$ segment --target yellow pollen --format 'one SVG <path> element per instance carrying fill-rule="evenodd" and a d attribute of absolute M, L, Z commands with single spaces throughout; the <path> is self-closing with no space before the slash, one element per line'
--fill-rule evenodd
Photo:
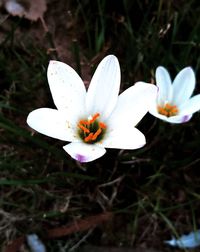
<path fill-rule="evenodd" d="M 174 116 L 178 114 L 178 109 L 176 105 L 171 105 L 168 103 L 165 104 L 165 105 L 161 107 L 162 106 L 159 106 L 157 107 L 158 113 L 164 115 L 168 117 Z"/>
<path fill-rule="evenodd" d="M 97 113 L 92 116 L 91 116 L 86 120 L 80 120 L 77 125 L 79 129 L 79 134 L 83 141 L 87 143 L 92 143 L 97 142 L 101 140 L 103 135 L 104 134 L 107 127 L 106 124 L 97 120 L 100 116 L 100 115 L 101 114 Z"/>

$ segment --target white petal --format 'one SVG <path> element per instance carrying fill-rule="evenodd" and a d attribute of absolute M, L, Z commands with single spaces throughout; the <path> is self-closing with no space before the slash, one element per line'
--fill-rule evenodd
<path fill-rule="evenodd" d="M 136 84 L 126 90 L 119 96 L 117 104 L 114 110 L 108 119 L 108 126 L 114 129 L 119 125 L 126 125 L 135 126 L 144 116 L 151 108 L 155 103 L 157 94 L 157 87 L 154 85 L 141 82 L 137 82 Z"/>
<path fill-rule="evenodd" d="M 93 161 L 99 158 L 104 155 L 106 151 L 105 149 L 94 144 L 87 144 L 80 142 L 76 142 L 78 143 L 71 143 L 63 147 L 66 152 L 73 158 L 79 161 L 80 162 L 88 162 Z"/>
<path fill-rule="evenodd" d="M 189 121 L 192 117 L 193 114 L 184 114 L 186 115 L 181 115 L 173 116 L 168 118 L 168 122 L 173 123 L 177 123 L 175 124 L 180 123 L 185 123 Z"/>
<path fill-rule="evenodd" d="M 145 136 L 137 129 L 133 126 L 129 126 L 123 125 L 125 126 L 119 125 L 121 126 L 117 125 L 118 126 L 114 129 L 109 131 L 105 137 L 102 142 L 102 146 L 103 146 L 106 148 L 128 149 L 136 149 L 140 148 L 146 144 Z"/>
<path fill-rule="evenodd" d="M 162 120 L 167 122 L 176 124 L 188 122 L 191 119 L 192 115 L 193 114 L 185 114 L 168 117 L 165 116 L 160 114 L 154 110 L 155 111 L 151 110 L 150 113 L 154 116 Z"/>
<path fill-rule="evenodd" d="M 192 115 L 178 115 L 176 116 L 168 117 L 166 121 L 170 123 L 178 124 L 181 123 L 185 123 L 187 122 L 191 119 Z"/>
<path fill-rule="evenodd" d="M 180 105 L 189 99 L 193 92 L 195 87 L 195 76 L 194 72 L 191 67 L 187 67 L 185 68 L 179 72 L 175 79 L 173 83 L 173 96 L 172 100 L 173 104 L 177 105 L 178 106 Z"/>
<path fill-rule="evenodd" d="M 87 93 L 86 102 L 87 110 L 89 115 L 92 115 L 96 113 L 100 113 L 103 117 L 104 119 L 107 118 L 112 111 L 116 103 L 119 91 L 120 83 L 120 68 L 119 63 L 117 59 L 114 55 L 109 55 L 102 60 L 98 66 L 94 74 L 92 79 Z"/>
<path fill-rule="evenodd" d="M 171 240 L 165 241 L 165 243 L 170 245 L 172 246 L 176 246 L 185 250 L 187 249 L 185 248 L 194 248 L 200 245 L 200 230 L 195 230 L 195 232 L 190 232 L 189 234 L 180 236 L 178 239 L 177 239 L 173 237 Z"/>
<path fill-rule="evenodd" d="M 154 109 L 149 111 L 151 115 L 155 116 L 155 117 L 165 121 L 167 121 L 167 118 L 169 118 L 157 112 L 157 109 Z"/>
<path fill-rule="evenodd" d="M 64 110 L 68 113 L 80 116 L 82 114 L 85 108 L 85 104 L 86 90 L 83 82 L 79 76 L 75 71 L 75 70 L 66 64 L 61 62 L 55 61 L 50 61 L 50 63 L 48 67 L 47 75 L 50 88 L 54 102 L 56 106 L 59 110 Z"/>
<path fill-rule="evenodd" d="M 180 106 L 180 113 L 183 114 L 192 114 L 200 110 L 200 94 L 198 95 L 196 95 L 191 98 L 185 102 L 185 103 Z"/>
<path fill-rule="evenodd" d="M 168 72 L 164 67 L 160 66 L 156 69 L 156 75 L 155 73 L 156 79 L 156 85 L 157 85 L 159 89 L 158 94 L 158 103 L 159 105 L 163 105 L 167 102 L 170 102 L 172 97 L 172 84 L 170 76 Z"/>
<path fill-rule="evenodd" d="M 46 108 L 41 108 L 31 112 L 28 116 L 27 121 L 28 125 L 35 130 L 45 135 L 58 139 L 66 141 L 74 141 L 77 139 L 74 125 L 70 122 L 72 121 L 66 118 L 66 115 L 61 112 L 57 110 Z"/>

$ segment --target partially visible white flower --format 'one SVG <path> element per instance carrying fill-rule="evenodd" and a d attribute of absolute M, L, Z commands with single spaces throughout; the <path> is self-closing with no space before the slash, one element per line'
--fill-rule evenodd
<path fill-rule="evenodd" d="M 167 70 L 164 67 L 160 66 L 156 70 L 155 79 L 156 77 L 156 83 L 159 89 L 157 99 L 153 107 L 149 112 L 156 117 L 170 123 L 183 123 L 189 121 L 194 113 L 200 110 L 200 94 L 191 97 L 195 87 L 195 76 L 194 72 L 191 67 L 187 67 L 181 70 L 177 75 L 172 83 L 170 76 Z"/>
<path fill-rule="evenodd" d="M 179 239 L 174 238 L 174 237 L 170 240 L 165 241 L 165 243 L 170 245 L 185 249 L 188 248 L 194 248 L 198 246 L 200 246 L 200 230 L 196 230 L 195 232 L 192 232 L 186 235 L 182 235 Z"/>
<path fill-rule="evenodd" d="M 8 13 L 14 16 L 24 17 L 32 21 L 37 21 L 40 17 L 40 19 L 43 18 L 43 15 L 47 8 L 46 4 L 46 0 L 33 0 L 35 1 L 29 0 L 2 0 L 0 2 L 1 3 L 2 1 Z"/>
<path fill-rule="evenodd" d="M 105 148 L 134 149 L 142 147 L 146 142 L 145 137 L 139 130 L 134 127 L 143 117 L 147 113 L 156 97 L 157 93 L 157 89 L 155 85 L 141 83 L 137 83 L 118 96 L 120 84 L 120 67 L 117 59 L 114 55 L 109 55 L 102 60 L 95 72 L 87 92 L 83 82 L 76 72 L 69 66 L 61 62 L 55 61 L 50 62 L 47 73 L 49 84 L 53 99 L 57 109 L 43 108 L 37 109 L 30 113 L 27 119 L 28 125 L 42 134 L 62 140 L 71 142 L 63 147 L 66 152 L 73 158 L 81 162 L 87 162 L 95 160 L 105 154 Z"/>
<path fill-rule="evenodd" d="M 31 234 L 27 235 L 27 243 L 29 246 L 31 250 L 31 252 L 46 252 L 46 250 L 45 246 L 36 234 Z"/>
<path fill-rule="evenodd" d="M 22 5 L 15 0 L 5 0 L 4 2 L 6 10 L 13 15 L 16 16 L 16 15 L 22 17 L 25 11 L 25 8 L 22 6 L 24 5 Z"/>

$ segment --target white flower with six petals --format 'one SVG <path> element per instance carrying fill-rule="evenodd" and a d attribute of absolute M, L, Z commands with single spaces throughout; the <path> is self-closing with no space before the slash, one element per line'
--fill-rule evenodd
<path fill-rule="evenodd" d="M 170 123 L 184 123 L 190 120 L 193 114 L 199 110 L 200 110 L 200 95 L 196 95 L 192 97 L 191 96 L 194 90 L 195 86 L 195 75 L 191 67 L 187 67 L 181 70 L 177 75 L 172 83 L 170 76 L 167 70 L 164 67 L 160 66 L 156 69 L 155 79 L 156 77 L 156 84 L 158 87 L 158 95 L 154 105 L 149 112 L 156 117 Z"/>
<path fill-rule="evenodd" d="M 120 84 L 120 67 L 117 58 L 113 55 L 109 55 L 103 59 L 96 69 L 87 92 L 84 83 L 74 69 L 66 64 L 56 61 L 50 61 L 47 73 L 48 80 L 53 99 L 57 109 L 43 108 L 36 109 L 29 114 L 27 120 L 28 125 L 37 131 L 48 136 L 65 141 L 71 142 L 63 147 L 66 152 L 73 158 L 81 162 L 87 162 L 95 160 L 105 154 L 105 148 L 134 149 L 142 147 L 146 142 L 145 137 L 139 130 L 134 127 L 143 117 L 147 113 L 156 97 L 157 93 L 157 89 L 155 85 L 141 83 L 137 83 L 118 96 Z"/>

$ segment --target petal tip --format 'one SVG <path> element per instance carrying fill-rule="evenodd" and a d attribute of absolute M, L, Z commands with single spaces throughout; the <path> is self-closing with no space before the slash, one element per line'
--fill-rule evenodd
<path fill-rule="evenodd" d="M 27 117 L 26 122 L 29 126 L 29 127 L 33 127 L 31 126 L 34 120 L 34 117 L 33 117 L 35 109 L 34 111 L 30 112 Z"/>
<path fill-rule="evenodd" d="M 63 149 L 74 159 L 80 162 L 80 163 L 89 162 L 93 161 L 99 158 L 105 154 L 106 150 L 103 148 L 96 145 L 84 144 L 86 143 L 78 142 L 73 142 L 64 146 L 63 145 Z"/>
<path fill-rule="evenodd" d="M 184 76 L 190 75 L 189 76 L 194 79 L 195 79 L 195 73 L 192 67 L 190 66 L 188 66 L 184 68 L 177 74 L 186 74 Z"/>
<path fill-rule="evenodd" d="M 108 61 L 115 62 L 113 63 L 119 64 L 118 58 L 116 56 L 112 54 L 108 55 L 102 60 Z"/>
<path fill-rule="evenodd" d="M 55 66 L 57 65 L 58 61 L 54 60 L 50 60 L 49 63 L 47 70 L 47 75 L 50 76 L 48 75 L 52 74 L 52 72 Z"/>
<path fill-rule="evenodd" d="M 190 66 L 186 67 L 185 66 L 185 70 L 194 72 L 193 68 Z"/>
<path fill-rule="evenodd" d="M 162 66 L 158 66 L 156 69 L 156 70 L 160 70 L 161 69 L 166 70 L 166 68 Z"/>
<path fill-rule="evenodd" d="M 50 60 L 49 63 L 49 65 L 52 65 L 57 63 L 57 61 L 55 60 Z"/>
<path fill-rule="evenodd" d="M 110 54 L 105 57 L 106 58 L 117 59 L 117 58 L 114 54 Z"/>
<path fill-rule="evenodd" d="M 76 154 L 74 158 L 81 163 L 88 162 L 88 160 L 86 156 L 80 154 Z"/>
<path fill-rule="evenodd" d="M 156 73 L 161 72 L 168 72 L 166 68 L 162 66 L 158 66 L 156 69 Z"/>
<path fill-rule="evenodd" d="M 182 118 L 181 123 L 185 123 L 189 121 L 191 119 L 191 115 L 184 115 Z"/>

